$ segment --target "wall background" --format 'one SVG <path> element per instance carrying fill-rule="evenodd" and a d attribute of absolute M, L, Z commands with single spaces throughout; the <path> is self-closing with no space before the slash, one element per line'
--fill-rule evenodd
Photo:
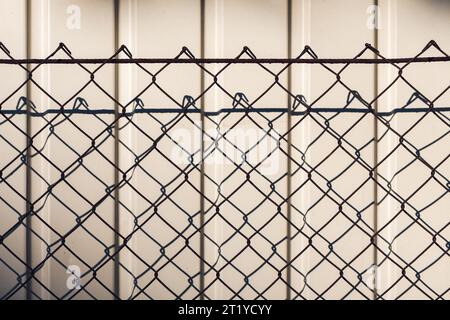
<path fill-rule="evenodd" d="M 296 57 L 307 44 L 321 57 L 352 57 L 363 49 L 365 43 L 375 44 L 385 57 L 410 57 L 416 55 L 433 38 L 445 52 L 450 52 L 450 2 L 445 0 L 382 0 L 376 1 L 354 0 L 292 0 L 290 9 L 287 1 L 263 0 L 206 0 L 202 12 L 200 1 L 121 0 L 116 2 L 111 0 L 29 0 L 29 12 L 25 0 L 0 0 L 0 39 L 15 58 L 45 58 L 63 41 L 75 58 L 95 58 L 111 56 L 120 44 L 125 44 L 135 57 L 175 57 L 185 45 L 195 56 L 216 57 L 234 57 L 247 45 L 257 57 Z M 40 270 L 32 284 L 35 295 L 45 299 L 66 294 L 67 265 L 79 265 L 83 271 L 87 265 L 93 264 L 105 248 L 92 239 L 91 232 L 104 243 L 113 244 L 114 234 L 105 224 L 114 222 L 114 201 L 111 197 L 99 207 L 98 216 L 86 222 L 86 228 L 67 240 L 72 252 L 64 247 Z M 51 242 L 73 225 L 74 216 L 69 207 L 81 213 L 89 208 L 89 203 L 104 194 L 105 184 L 96 181 L 86 185 L 92 178 L 86 170 L 54 190 L 54 196 L 38 203 L 42 208 L 38 218 L 33 219 L 33 261 L 42 261 L 46 249 L 39 237 Z M 386 292 L 385 298 L 427 298 L 416 287 L 406 291 L 412 284 L 401 277 L 401 265 L 413 262 L 417 269 L 424 268 L 433 256 L 441 255 L 442 251 L 435 248 L 419 261 L 412 261 L 417 251 L 430 243 L 430 235 L 419 228 L 400 234 L 412 221 L 402 216 L 380 232 L 406 260 L 384 261 L 378 271 L 378 292 Z M 350 287 L 346 281 L 340 281 L 330 290 L 326 291 L 340 273 L 329 263 L 322 263 L 309 276 L 309 272 L 323 258 L 318 252 L 328 244 L 318 241 L 316 250 L 310 249 L 299 259 L 294 260 L 291 278 L 293 288 L 302 288 L 306 273 L 310 287 L 304 291 L 304 298 L 317 298 L 317 292 L 325 292 L 323 298 L 331 299 L 343 297 Z M 89 80 L 86 73 L 72 66 L 40 66 L 33 79 L 58 99 L 54 102 L 36 86 L 31 87 L 30 97 L 39 110 L 58 107 L 58 103 L 74 104 L 74 90 Z M 140 232 L 121 254 L 120 295 L 125 298 L 133 294 L 133 277 L 144 272 L 149 267 L 140 260 L 153 261 L 159 254 L 159 247 Z M 47 187 L 45 182 L 59 177 L 58 167 L 65 168 L 75 156 L 55 139 L 47 143 L 43 134 L 35 142 L 56 165 L 51 164 L 41 156 L 33 158 L 32 198 L 37 200 Z M 134 66 L 120 65 L 116 84 L 114 65 L 107 65 L 95 76 L 99 84 L 124 104 L 146 86 L 150 78 Z M 354 207 L 361 208 L 375 201 L 380 203 L 365 210 L 366 232 L 374 228 L 376 210 L 378 227 L 396 217 L 400 204 L 369 182 L 351 201 Z M 370 99 L 396 77 L 391 66 L 357 65 L 345 72 L 345 80 L 364 97 Z M 185 213 L 201 211 L 201 198 L 194 188 L 200 188 L 203 179 L 198 171 L 190 176 L 191 186 L 174 194 L 171 201 L 160 208 L 175 229 L 186 227 Z M 243 92 L 253 101 L 270 81 L 258 67 L 238 65 L 225 74 L 220 82 L 232 92 Z M 400 174 L 394 175 L 409 158 L 400 151 L 379 167 L 381 175 L 392 178 L 391 185 L 406 197 L 428 174 L 418 162 Z M 159 81 L 180 102 L 186 94 L 194 96 L 201 91 L 201 74 L 196 66 L 176 65 L 169 68 Z M 318 65 L 297 65 L 292 68 L 292 91 L 302 94 L 312 102 L 334 80 Z M 415 65 L 406 76 L 431 99 L 449 85 L 449 63 Z M 170 263 L 159 276 L 169 289 L 156 280 L 136 297 L 174 298 L 171 290 L 179 292 L 186 287 L 186 275 Z M 25 200 L 17 193 L 0 183 L 0 235 L 16 222 L 18 212 L 25 212 Z M 120 228 L 125 232 L 133 229 L 133 213 L 144 211 L 149 204 L 132 188 L 125 187 L 120 190 Z M 450 198 L 447 191 L 435 206 L 428 207 L 422 218 L 450 240 Z M 94 153 L 84 164 L 95 172 L 107 185 L 114 183 L 114 145 L 112 141 L 101 147 L 106 158 Z M 421 285 L 426 292 L 444 292 L 450 285 L 450 261 L 447 256 L 428 268 L 425 281 L 433 290 Z M 19 273 L 24 273 L 25 232 L 23 228 L 7 241 L 16 257 L 0 246 L 0 256 Z M 240 288 L 244 279 L 230 266 L 221 274 L 223 282 L 216 282 L 205 291 L 209 298 L 229 298 L 234 296 L 224 283 L 232 288 Z M 125 165 L 135 160 L 124 146 L 136 151 L 144 150 L 149 143 L 135 127 L 121 132 L 120 162 Z M 367 245 L 367 235 L 355 228 L 334 248 L 349 261 Z M 290 209 L 293 221 L 304 223 L 300 212 L 307 210 L 318 195 L 313 186 L 308 185 L 293 196 Z M 388 111 L 405 104 L 413 92 L 404 85 L 396 85 L 378 101 L 378 111 Z M 113 265 L 111 261 L 89 286 L 89 292 L 96 297 L 113 298 L 108 288 L 114 288 Z M 0 92 L 2 100 L 25 79 L 18 66 L 1 65 Z M 157 180 L 169 181 L 174 170 L 162 156 L 154 156 L 143 163 Z M 176 257 L 176 263 L 190 274 L 198 273 L 200 266 L 195 250 L 199 250 L 198 236 L 191 240 L 192 249 Z M 411 134 L 423 145 L 446 129 L 432 117 Z M 335 203 L 323 201 L 308 214 L 309 223 L 319 229 L 334 213 Z M 292 132 L 293 143 L 305 148 L 320 133 L 314 123 L 304 123 Z M 365 119 L 354 130 L 351 138 L 356 143 L 384 133 L 371 119 Z M 92 108 L 115 108 L 106 94 L 91 86 L 81 94 Z M 363 172 L 353 168 L 334 185 L 341 194 L 350 194 L 361 181 Z M 151 200 L 156 198 L 160 188 L 139 170 L 132 181 L 141 193 Z M 89 138 L 80 136 L 71 124 L 62 124 L 57 131 L 79 151 L 90 144 Z M 379 144 L 365 149 L 367 159 L 383 159 L 387 150 L 392 150 L 397 138 L 388 134 Z M 215 219 L 205 228 L 205 234 L 219 244 L 232 232 L 221 219 Z M 215 88 L 205 96 L 205 110 L 214 111 L 231 104 L 232 100 Z M 147 231 L 162 243 L 170 240 L 174 231 L 166 224 L 156 218 Z M 156 91 L 149 90 L 142 98 L 146 106 L 175 107 L 175 103 Z M 275 90 L 255 104 L 260 107 L 287 106 L 287 94 Z M 356 270 L 362 270 L 384 258 L 373 250 L 367 250 L 351 264 Z M 17 275 L 0 262 L 0 297 L 15 284 Z M 325 238 L 334 239 L 341 235 L 349 221 L 341 217 L 320 232 Z M 427 153 L 428 159 L 437 163 L 448 155 L 449 140 L 447 136 Z M 249 253 L 235 260 L 236 268 L 251 272 L 262 262 L 256 255 Z M 242 190 L 232 199 L 238 207 L 249 209 L 249 199 L 259 199 L 259 195 L 249 187 Z M 280 219 L 261 232 L 274 240 L 284 237 L 287 231 L 286 222 Z M 337 89 L 318 102 L 320 106 L 341 106 L 348 92 Z M 439 186 L 432 185 L 410 200 L 418 207 L 425 207 L 431 196 L 439 194 Z M 263 291 L 274 278 L 275 269 L 264 269 L 254 275 L 255 286 Z M 337 154 L 320 168 L 330 176 L 348 160 L 344 154 Z M 318 163 L 332 142 L 325 139 L 307 154 L 309 163 Z M 213 163 L 205 165 L 205 173 L 220 181 L 232 168 Z M 277 185 L 281 194 L 286 194 L 288 181 L 281 177 L 288 165 L 288 159 L 279 159 L 279 166 L 272 179 L 282 178 Z M 19 149 L 27 143 L 13 126 L 1 126 L 1 136 L 15 137 L 14 146 Z M 13 175 L 10 182 L 21 195 L 26 194 L 25 179 L 26 172 L 24 167 Z M 265 298 L 286 298 L 289 293 L 282 281 L 264 293 Z M 0 166 L 5 166 L 18 152 L 1 140 Z M 82 128 L 94 136 L 104 125 L 96 119 L 79 121 Z M 267 205 L 254 218 L 253 224 L 263 224 L 276 208 Z M 136 123 L 145 127 L 150 136 L 160 131 L 157 123 L 138 117 Z M 205 258 L 212 262 L 217 260 L 217 247 L 208 239 L 205 243 Z M 231 258 L 244 239 L 237 238 L 223 247 L 223 254 Z M 292 240 L 292 256 L 307 246 L 307 238 L 300 235 Z M 232 223 L 240 223 L 239 211 L 225 204 L 223 210 Z M 204 190 L 210 200 L 217 196 L 217 185 L 205 178 Z M 410 116 L 394 120 L 392 125 L 401 130 L 416 120 Z M 20 96 L 27 95 L 24 88 L 4 103 L 4 108 L 14 108 Z M 306 179 L 299 173 L 293 175 L 291 182 L 293 191 Z M 35 132 L 45 123 L 45 119 L 32 118 L 31 130 Z M 353 291 L 347 298 L 361 298 L 372 293 L 366 288 L 361 292 Z M 239 295 L 245 299 L 258 297 L 253 290 L 246 288 Z M 264 239 L 254 238 L 264 255 L 269 249 Z M 450 96 L 448 92 L 436 102 L 443 106 L 450 106 Z M 349 116 L 340 120 L 343 129 L 356 120 Z M 194 298 L 198 293 L 191 288 L 182 295 L 184 299 Z M 16 117 L 16 125 L 26 131 L 26 119 Z M 173 245 L 167 255 L 174 254 L 185 243 L 181 242 Z M 441 172 L 450 172 L 450 164 L 448 159 L 441 164 Z M 223 190 L 232 190 L 239 181 L 231 179 Z M 147 273 L 138 279 L 144 283 L 150 282 L 153 275 Z M 161 145 L 161 152 L 171 152 L 171 144 Z M 20 290 L 13 298 L 25 298 L 25 290 Z M 378 19 L 378 28 L 372 28 L 375 11 Z M 210 273 L 205 279 L 206 285 L 216 277 Z M 355 274 L 347 268 L 348 278 L 354 280 Z M 344 263 L 331 255 L 331 260 L 338 265 Z M 280 131 L 287 128 L 287 123 L 278 123 Z M 89 298 L 89 294 L 82 292 L 76 298 Z M 425 55 L 441 55 L 432 49 Z M 205 203 L 206 213 L 215 209 Z M 367 51 L 362 57 L 370 58 L 374 55 Z M 388 244 L 380 243 L 381 247 L 389 252 Z M 288 78 L 285 74 L 280 80 L 285 84 Z M 80 190 L 84 199 L 72 190 Z M 190 130 L 190 124 L 180 124 Z M 448 291 L 442 298 L 450 298 Z M 286 256 L 286 247 L 280 247 Z"/>

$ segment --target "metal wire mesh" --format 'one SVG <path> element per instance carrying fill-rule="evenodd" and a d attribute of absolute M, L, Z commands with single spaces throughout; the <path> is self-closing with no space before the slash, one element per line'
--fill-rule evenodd
<path fill-rule="evenodd" d="M 23 294 L 32 299 L 57 298 L 127 298 L 211 299 L 218 296 L 228 299 L 310 299 L 345 298 L 381 299 L 406 297 L 413 291 L 428 299 L 449 298 L 450 284 L 449 140 L 450 126 L 449 85 L 445 84 L 437 95 L 430 97 L 406 78 L 408 70 L 419 63 L 424 68 L 437 61 L 447 67 L 450 57 L 432 40 L 415 58 L 387 59 L 369 44 L 352 59 L 321 59 L 307 46 L 296 59 L 258 59 L 247 47 L 234 59 L 197 59 L 186 47 L 173 59 L 134 59 L 124 45 L 109 59 L 75 59 L 63 43 L 47 59 L 15 60 L 3 44 L 1 49 L 5 57 L 0 64 L 26 76 L 15 88 L 4 78 L 0 109 L 1 166 L 0 171 L 1 204 L 0 257 L 3 299 L 16 298 Z M 369 98 L 346 82 L 346 71 L 359 63 L 373 67 L 385 65 L 395 71 L 392 80 Z M 314 65 L 332 79 L 316 98 L 309 101 L 292 89 L 293 66 Z M 270 80 L 250 100 L 243 88 L 239 93 L 228 88 L 223 74 L 237 65 L 249 64 Z M 121 66 L 132 66 L 145 84 L 122 103 L 117 83 L 103 82 L 122 74 Z M 61 64 L 76 71 L 64 71 L 67 82 L 59 84 L 68 95 L 64 100 L 42 83 L 41 70 Z M 197 92 L 180 94 L 183 85 L 194 82 L 186 69 L 178 69 L 180 83 L 171 78 L 172 87 L 180 89 L 176 94 L 164 87 L 164 77 L 173 65 L 188 66 L 201 76 Z M 382 109 L 379 102 L 398 84 L 406 86 L 411 97 L 404 105 Z M 245 145 L 238 144 L 231 136 L 243 128 L 256 130 L 260 135 Z M 346 100 L 336 107 L 319 105 L 338 87 L 346 92 Z M 375 268 L 389 273 L 390 281 L 374 286 L 367 281 L 367 273 Z M 94 105 L 82 97 L 89 88 L 109 102 L 109 107 Z M 224 106 L 206 107 L 211 91 L 221 95 Z M 178 140 L 186 133 L 199 138 L 201 142 L 190 148 Z M 262 101 L 276 89 L 279 93 L 276 106 L 261 106 Z M 69 72 L 82 72 L 88 79 L 74 88 Z M 166 98 L 171 106 L 153 106 L 150 93 Z M 429 50 L 439 51 L 439 57 L 424 57 Z M 418 177 L 403 183 L 398 180 L 404 175 Z M 275 163 L 277 167 L 274 173 L 264 171 Z M 261 145 L 267 146 L 261 155 Z"/>

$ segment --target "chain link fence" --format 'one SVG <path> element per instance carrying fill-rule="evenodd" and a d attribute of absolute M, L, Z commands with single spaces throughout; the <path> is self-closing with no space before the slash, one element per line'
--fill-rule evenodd
<path fill-rule="evenodd" d="M 4 299 L 64 299 L 81 298 L 104 299 L 389 299 L 406 298 L 445 299 L 450 297 L 450 181 L 449 138 L 450 128 L 449 57 L 433 40 L 413 58 L 387 59 L 369 44 L 352 59 L 320 59 L 309 46 L 293 59 L 259 59 L 248 47 L 231 59 L 198 59 L 186 48 L 171 59 L 137 59 L 123 46 L 109 59 L 76 59 L 63 43 L 46 59 L 16 60 L 3 44 L 0 65 L 3 71 L 0 110 L 0 279 L 0 296 Z M 309 84 L 317 95 L 298 93 L 296 82 L 305 72 L 324 74 Z M 420 87 L 439 78 L 441 89 L 432 95 Z M 366 67 L 350 78 L 348 69 Z M 392 75 L 389 81 L 382 81 L 380 73 Z M 404 92 L 409 98 L 397 105 Z M 443 84 L 438 71 L 448 78 Z"/>

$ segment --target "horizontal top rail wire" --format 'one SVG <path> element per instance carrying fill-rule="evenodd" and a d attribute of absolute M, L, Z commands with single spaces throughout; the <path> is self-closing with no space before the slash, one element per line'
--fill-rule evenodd
<path fill-rule="evenodd" d="M 137 63 L 146 64 L 160 64 L 164 63 L 177 64 L 224 64 L 228 63 L 239 64 L 325 64 L 385 64 L 402 63 L 445 62 L 450 61 L 450 57 L 429 57 L 407 58 L 397 58 L 377 59 L 363 58 L 359 59 L 349 58 L 344 58 L 340 59 L 336 58 L 307 58 L 303 59 L 287 58 L 256 58 L 252 59 L 246 58 L 196 58 L 190 59 L 184 58 L 180 59 L 172 58 L 145 58 L 103 59 L 99 58 L 93 59 L 86 58 L 76 59 L 17 59 L 13 60 L 5 59 L 0 59 L 0 64 L 104 64 L 133 64 Z"/>
<path fill-rule="evenodd" d="M 183 47 L 179 55 L 174 58 L 133 58 L 131 53 L 127 47 L 123 45 L 119 48 L 116 54 L 109 58 L 63 58 L 63 59 L 47 57 L 48 58 L 38 58 L 16 59 L 11 56 L 10 52 L 4 44 L 0 42 L 0 50 L 6 53 L 10 59 L 0 59 L 0 64 L 94 64 L 160 64 L 164 63 L 171 64 L 254 64 L 388 64 L 436 62 L 445 62 L 450 61 L 450 56 L 442 50 L 434 40 L 431 40 L 420 53 L 413 57 L 388 58 L 379 54 L 379 51 L 370 44 L 366 43 L 364 51 L 369 50 L 376 54 L 376 58 L 360 58 L 361 53 L 355 57 L 349 58 L 319 58 L 310 46 L 306 46 L 298 57 L 294 58 L 257 58 L 253 52 L 248 47 L 244 46 L 240 54 L 235 58 L 198 58 L 193 55 L 187 47 Z M 420 56 L 432 46 L 440 52 L 443 56 L 422 57 Z M 62 49 L 71 56 L 72 53 L 64 43 L 60 43 L 57 49 Z M 129 58 L 117 58 L 117 54 L 121 52 L 125 53 Z M 305 53 L 309 54 L 310 58 L 301 58 Z M 181 54 L 186 54 L 189 58 L 180 58 Z M 242 54 L 247 54 L 249 58 L 242 58 Z"/>

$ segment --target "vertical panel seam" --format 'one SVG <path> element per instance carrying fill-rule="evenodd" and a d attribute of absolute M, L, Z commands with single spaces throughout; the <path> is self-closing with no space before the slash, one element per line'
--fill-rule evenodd
<path fill-rule="evenodd" d="M 120 263 L 118 249 L 119 251 L 119 236 L 120 232 L 119 217 L 119 190 L 118 186 L 119 182 L 119 136 L 119 125 L 118 121 L 119 111 L 117 102 L 115 102 L 114 105 L 115 120 L 114 131 L 114 162 L 115 166 L 114 171 L 114 183 L 116 187 L 114 190 L 114 250 L 115 254 L 114 265 L 114 276 L 113 280 L 114 284 L 114 290 L 115 300 L 120 299 Z M 114 49 L 117 53 L 119 46 L 119 10 L 120 0 L 114 0 Z M 119 64 L 114 64 L 114 96 L 115 100 L 118 101 L 119 95 Z"/>
<path fill-rule="evenodd" d="M 25 251 L 26 253 L 26 277 L 27 281 L 26 290 L 26 300 L 32 300 L 32 274 L 31 270 L 32 266 L 32 238 L 31 240 L 32 232 L 32 219 L 30 214 L 32 197 L 31 190 L 31 153 L 30 149 L 31 125 L 30 106 L 29 101 L 31 93 L 30 81 L 27 81 L 26 88 L 26 94 L 27 100 L 26 106 L 27 110 L 26 121 L 26 135 L 27 133 L 26 141 L 27 145 L 26 146 L 26 212 L 27 216 L 25 221 L 26 229 Z M 26 58 L 29 59 L 31 55 L 31 13 L 30 15 L 31 0 L 26 0 L 25 6 L 26 6 L 25 10 L 26 50 Z M 28 63 L 26 67 L 29 72 L 32 67 Z"/>
<path fill-rule="evenodd" d="M 287 117 L 288 141 L 287 156 L 288 154 L 287 163 L 287 229 L 286 262 L 287 260 L 286 277 L 287 286 L 286 299 L 291 300 L 291 231 L 291 207 L 292 177 L 291 157 L 292 153 L 291 146 L 292 140 L 291 129 L 292 125 L 290 97 L 288 93 L 287 97 L 288 113 Z M 292 43 L 292 0 L 287 0 L 287 57 L 291 59 Z M 292 92 L 292 73 L 291 66 L 288 66 L 287 72 L 288 76 L 287 83 L 288 92 Z"/>
<path fill-rule="evenodd" d="M 201 192 L 200 203 L 200 224 L 199 228 L 200 236 L 200 272 L 200 281 L 199 285 L 200 293 L 200 300 L 204 300 L 205 280 L 205 264 L 204 260 L 205 254 L 205 236 L 204 232 L 205 212 L 205 179 L 204 152 L 205 144 L 204 146 L 205 117 L 204 113 L 205 109 L 204 103 L 205 101 L 203 93 L 205 86 L 204 71 L 200 68 L 200 88 L 201 120 L 201 167 L 200 188 Z M 201 58 L 204 58 L 205 52 L 205 0 L 200 0 L 200 52 Z"/>
<path fill-rule="evenodd" d="M 374 232 L 373 239 L 374 250 L 373 255 L 373 259 L 375 268 L 379 267 L 378 266 L 377 238 L 378 228 L 378 171 L 378 124 L 377 117 L 374 117 L 374 160 L 373 158 L 374 166 L 374 207 L 373 228 Z M 374 32 L 374 46 L 378 51 L 378 40 L 379 14 L 379 5 L 378 0 L 374 0 L 375 11 L 375 19 L 376 17 Z M 374 105 L 375 112 L 378 112 L 378 99 L 375 99 L 378 94 L 378 64 L 374 64 Z M 373 299 L 376 300 L 378 295 L 377 288 L 378 279 L 377 278 L 377 271 L 378 270 L 374 269 L 374 279 L 375 277 L 373 292 Z"/>

